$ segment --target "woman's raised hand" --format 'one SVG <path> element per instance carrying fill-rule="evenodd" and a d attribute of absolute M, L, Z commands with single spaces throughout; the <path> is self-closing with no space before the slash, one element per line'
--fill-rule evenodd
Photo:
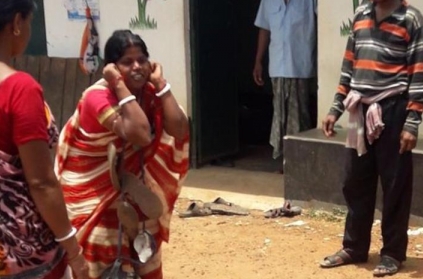
<path fill-rule="evenodd" d="M 110 63 L 106 65 L 103 70 L 103 76 L 106 81 L 110 84 L 110 83 L 114 84 L 117 79 L 121 78 L 121 74 L 117 67 L 114 63 Z"/>
<path fill-rule="evenodd" d="M 159 91 L 166 86 L 166 81 L 163 76 L 163 69 L 161 64 L 154 62 L 152 62 L 151 65 L 152 72 L 151 72 L 149 80 L 156 88 Z"/>

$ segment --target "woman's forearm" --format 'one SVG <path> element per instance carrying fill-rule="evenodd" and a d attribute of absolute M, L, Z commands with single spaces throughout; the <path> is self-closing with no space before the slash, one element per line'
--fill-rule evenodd
<path fill-rule="evenodd" d="M 150 144 L 151 140 L 151 130 L 149 122 L 147 117 L 142 109 L 136 101 L 131 101 L 126 103 L 121 107 L 121 111 L 120 118 L 114 124 L 115 128 L 114 129 L 115 132 L 121 130 L 124 137 L 130 142 L 143 146 Z M 119 100 L 122 100 L 127 97 L 132 95 L 129 90 L 123 82 L 120 82 L 115 89 L 116 94 Z"/>
<path fill-rule="evenodd" d="M 48 182 L 44 185 L 41 185 L 41 183 L 38 185 L 30 185 L 30 193 L 39 212 L 43 218 L 55 235 L 55 236 L 59 238 L 64 236 L 69 233 L 71 229 L 71 225 L 69 221 L 61 188 L 53 182 Z"/>
<path fill-rule="evenodd" d="M 162 98 L 164 121 L 164 128 L 168 134 L 180 140 L 184 139 L 186 137 L 189 130 L 189 125 L 187 117 L 178 104 L 175 98 L 171 92 L 167 92 Z"/>
<path fill-rule="evenodd" d="M 34 185 L 30 186 L 30 192 L 36 206 L 40 214 L 55 236 L 58 239 L 65 237 L 72 231 L 72 227 L 68 217 L 62 192 L 60 186 L 53 181 L 44 185 Z M 78 254 L 79 246 L 75 237 L 72 237 L 60 243 L 70 256 L 68 257 L 72 257 L 77 254 Z"/>
<path fill-rule="evenodd" d="M 160 97 L 162 101 L 164 120 L 164 128 L 167 133 L 172 136 L 179 140 L 183 139 L 187 136 L 189 129 L 189 124 L 188 119 L 186 115 L 181 108 L 177 102 L 170 89 L 166 92 L 159 92 L 161 96 Z M 167 81 L 162 77 L 160 79 L 156 80 L 153 84 L 157 90 L 166 90 Z"/>
<path fill-rule="evenodd" d="M 29 188 L 30 194 L 38 211 L 57 239 L 67 236 L 71 232 L 72 227 L 68 217 L 64 199 L 61 187 L 53 171 L 53 166 L 47 143 L 43 141 L 32 141 L 19 147 L 19 154 L 21 159 L 26 180 Z M 68 253 L 73 255 L 78 253 L 79 248 L 75 236 L 61 243 Z"/>

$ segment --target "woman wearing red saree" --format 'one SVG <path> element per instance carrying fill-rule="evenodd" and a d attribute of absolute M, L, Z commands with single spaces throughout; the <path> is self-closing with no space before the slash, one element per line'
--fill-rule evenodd
<path fill-rule="evenodd" d="M 101 278 L 106 270 L 112 266 L 118 256 L 119 232 L 119 222 L 117 211 L 120 194 L 112 185 L 108 162 L 108 147 L 112 142 L 120 152 L 124 153 L 124 169 L 138 176 L 143 173 L 145 185 L 158 197 L 163 208 L 161 216 L 156 219 L 149 219 L 139 206 L 135 206 L 140 222 L 139 227 L 144 226 L 155 237 L 159 251 L 146 263 L 142 265 L 134 255 L 133 240 L 123 232 L 121 250 L 123 255 L 133 261 L 123 261 L 123 270 L 128 273 L 134 273 L 144 279 L 163 279 L 160 248 L 162 241 L 169 241 L 169 227 L 172 211 L 180 190 L 180 186 L 188 171 L 188 149 L 189 129 L 187 117 L 173 96 L 169 85 L 164 78 L 161 65 L 149 61 L 149 54 L 143 39 L 128 30 L 120 30 L 114 32 L 107 42 L 105 48 L 105 67 L 103 71 L 104 78 L 85 91 L 74 114 L 63 129 L 59 139 L 59 146 L 56 159 L 56 172 L 62 184 L 70 218 L 73 225 L 79 229 L 78 238 L 88 262 L 90 278 Z"/>

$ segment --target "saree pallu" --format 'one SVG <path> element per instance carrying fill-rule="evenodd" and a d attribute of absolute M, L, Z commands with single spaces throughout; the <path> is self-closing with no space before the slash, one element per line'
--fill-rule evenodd
<path fill-rule="evenodd" d="M 69 120 L 60 134 L 55 166 L 56 172 L 62 185 L 70 219 L 78 231 L 77 237 L 84 250 L 84 255 L 89 264 L 90 278 L 100 278 L 104 270 L 111 266 L 117 257 L 118 229 L 117 205 L 119 198 L 119 193 L 112 187 L 109 171 L 107 153 L 108 145 L 112 142 L 116 145 L 118 150 L 124 152 L 124 169 L 140 176 L 143 167 L 146 185 L 160 198 L 164 209 L 163 214 L 158 220 L 150 220 L 137 208 L 140 220 L 145 221 L 146 229 L 153 234 L 160 247 L 161 241 L 169 241 L 169 226 L 174 205 L 178 197 L 182 183 L 188 171 L 188 161 L 189 139 L 188 135 L 183 141 L 177 141 L 163 130 L 163 113 L 160 98 L 152 97 L 152 108 L 154 119 L 155 137 L 151 144 L 145 148 L 139 149 L 130 144 L 123 145 L 123 141 L 105 128 L 103 133 L 88 133 L 80 125 L 80 112 L 86 95 L 93 89 L 107 89 L 97 84 L 85 90 L 74 114 Z M 142 278 L 150 278 L 151 274 L 161 273 L 160 251 L 153 259 L 139 269 L 144 274 L 150 274 Z M 126 257 L 137 258 L 128 240 L 124 233 L 122 247 L 122 254 Z M 123 269 L 128 272 L 133 272 L 132 264 L 124 261 Z M 161 278 L 159 275 L 151 278 Z"/>
<path fill-rule="evenodd" d="M 53 279 L 62 278 L 65 272 L 67 265 L 64 259 L 64 252 L 59 245 L 54 239 L 54 235 L 42 218 L 37 209 L 34 202 L 31 197 L 29 187 L 26 182 L 19 158 L 18 156 L 12 156 L 0 150 L 0 278 L 9 279 Z M 54 124 L 54 119 L 47 105 L 46 106 L 46 113 L 48 120 L 48 127 L 49 141 L 50 145 L 54 144 L 57 137 L 57 130 Z"/>

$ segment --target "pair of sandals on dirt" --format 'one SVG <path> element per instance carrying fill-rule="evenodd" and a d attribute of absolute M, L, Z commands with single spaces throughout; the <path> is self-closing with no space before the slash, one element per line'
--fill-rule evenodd
<path fill-rule="evenodd" d="M 319 264 L 323 268 L 332 268 L 344 265 L 360 263 L 366 262 L 368 260 L 361 260 L 353 259 L 348 252 L 344 250 L 340 250 L 334 254 L 327 257 Z M 393 275 L 397 273 L 401 267 L 401 262 L 387 255 L 382 255 L 379 263 L 374 270 L 372 274 L 376 277 L 381 277 Z"/>

